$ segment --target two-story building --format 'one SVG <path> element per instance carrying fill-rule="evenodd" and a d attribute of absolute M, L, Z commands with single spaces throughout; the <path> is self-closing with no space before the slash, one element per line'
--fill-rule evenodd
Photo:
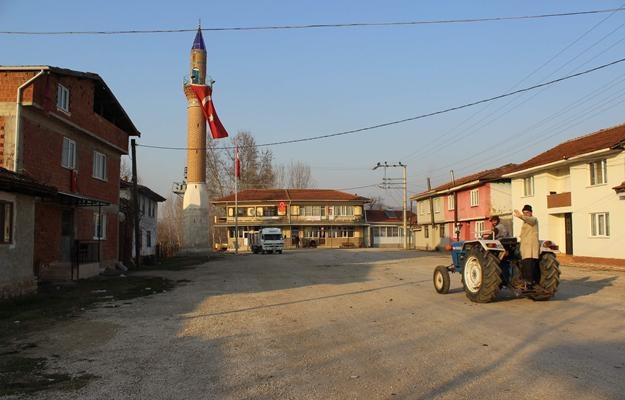
<path fill-rule="evenodd" d="M 483 233 L 491 230 L 487 220 L 492 216 L 498 215 L 504 225 L 511 226 L 511 204 L 510 179 L 502 176 L 514 168 L 513 163 L 497 168 L 483 171 L 457 179 L 411 197 L 411 201 L 416 202 L 416 212 L 417 224 L 413 227 L 415 247 L 422 250 L 444 249 L 452 240 L 470 240 L 481 237 Z"/>
<path fill-rule="evenodd" d="M 158 232 L 157 228 L 158 214 L 158 203 L 167 200 L 147 187 L 142 185 L 137 185 L 137 194 L 139 213 L 139 220 L 140 256 L 147 262 L 152 262 L 157 255 Z M 127 265 L 134 259 L 136 253 L 134 228 L 134 219 L 132 203 L 132 183 L 122 180 L 120 183 L 120 209 L 124 214 L 123 221 L 120 221 L 120 230 L 119 259 Z"/>
<path fill-rule="evenodd" d="M 127 153 L 129 136 L 140 136 L 138 131 L 109 88 L 99 75 L 48 66 L 2 66 L 0 70 L 0 166 L 31 177 L 39 183 L 56 188 L 58 194 L 53 198 L 35 202 L 35 221 L 36 227 L 34 241 L 35 268 L 41 279 L 74 279 L 96 274 L 104 267 L 114 264 L 118 256 L 118 217 L 120 156 Z"/>
<path fill-rule="evenodd" d="M 625 206 L 623 192 L 625 177 L 625 124 L 598 131 L 560 144 L 519 165 L 516 169 L 504 176 L 512 180 L 511 194 L 513 208 L 520 210 L 525 203 L 533 206 L 533 214 L 538 218 L 540 237 L 554 241 L 559 245 L 562 253 L 583 260 L 608 263 L 625 261 L 624 241 L 625 235 Z M 520 232 L 522 221 L 515 218 L 514 231 L 516 235 Z"/>
<path fill-rule="evenodd" d="M 318 189 L 262 189 L 237 192 L 236 203 L 234 194 L 212 201 L 213 206 L 221 208 L 224 216 L 215 218 L 213 229 L 214 244 L 226 239 L 228 249 L 235 249 L 235 231 L 238 231 L 238 241 L 239 249 L 245 250 L 249 249 L 248 235 L 264 227 L 281 227 L 285 240 L 285 247 L 365 247 L 364 239 L 366 223 L 364 215 L 364 205 L 370 201 L 364 197 L 334 190 Z"/>

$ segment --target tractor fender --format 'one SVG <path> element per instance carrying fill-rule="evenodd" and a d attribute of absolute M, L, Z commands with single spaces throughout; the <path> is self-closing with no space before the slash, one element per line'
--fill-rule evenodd
<path fill-rule="evenodd" d="M 478 245 L 485 251 L 501 252 L 505 252 L 505 249 L 499 240 L 493 240 L 482 239 L 478 240 L 465 241 L 461 249 L 466 251 L 470 247 Z"/>

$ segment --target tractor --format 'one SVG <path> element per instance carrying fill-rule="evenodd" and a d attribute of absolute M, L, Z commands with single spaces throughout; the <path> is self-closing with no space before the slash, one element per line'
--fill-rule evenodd
<path fill-rule="evenodd" d="M 473 302 L 486 303 L 494 301 L 503 287 L 510 289 L 518 297 L 528 297 L 536 301 L 542 301 L 550 299 L 556 293 L 560 279 L 560 267 L 555 255 L 558 248 L 552 241 L 540 241 L 539 275 L 536 283 L 524 278 L 521 269 L 521 260 L 517 238 L 503 238 L 498 240 L 483 239 L 457 242 L 452 242 L 452 264 L 448 266 L 440 265 L 435 268 L 433 278 L 435 290 L 440 294 L 445 294 L 449 292 L 450 284 L 450 273 L 459 272 L 466 296 Z"/>

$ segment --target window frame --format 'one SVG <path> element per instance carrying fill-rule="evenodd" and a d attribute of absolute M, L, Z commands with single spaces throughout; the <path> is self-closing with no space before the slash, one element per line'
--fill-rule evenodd
<path fill-rule="evenodd" d="M 523 189 L 524 197 L 533 197 L 535 194 L 535 186 L 534 177 L 532 174 L 532 176 L 524 178 L 523 179 Z"/>
<path fill-rule="evenodd" d="M 94 225 L 93 240 L 106 240 L 107 229 L 107 216 L 105 212 L 101 212 L 95 211 L 94 214 Z M 101 220 L 100 219 L 101 215 Z"/>
<path fill-rule="evenodd" d="M 447 196 L 447 201 L 448 205 L 447 210 L 450 211 L 455 210 L 455 199 L 454 194 L 451 194 Z"/>
<path fill-rule="evenodd" d="M 14 203 L 10 201 L 0 200 L 0 245 L 9 245 L 13 243 L 14 235 L 14 219 L 15 211 Z"/>
<path fill-rule="evenodd" d="M 479 190 L 477 187 L 476 189 L 472 189 L 470 192 L 470 206 L 473 207 L 478 207 L 479 205 Z"/>
<path fill-rule="evenodd" d="M 93 150 L 93 160 L 92 177 L 103 181 L 107 181 L 107 155 L 96 150 Z"/>
<path fill-rule="evenodd" d="M 589 172 L 590 186 L 595 186 L 607 184 L 607 160 L 602 158 L 601 160 L 595 161 L 589 163 Z M 602 181 L 597 181 L 598 177 L 596 172 L 600 172 L 599 177 Z"/>
<path fill-rule="evenodd" d="M 480 239 L 485 231 L 485 221 L 475 221 L 474 228 L 474 236 L 476 239 Z"/>
<path fill-rule="evenodd" d="M 70 89 L 65 86 L 59 83 L 57 85 L 56 110 L 69 114 L 70 112 Z"/>
<path fill-rule="evenodd" d="M 597 212 L 595 213 L 590 213 L 590 237 L 597 238 L 610 238 L 609 212 Z M 603 229 L 601 229 L 600 222 L 600 217 L 604 217 L 603 220 Z"/>
<path fill-rule="evenodd" d="M 75 170 L 76 168 L 76 157 L 77 151 L 76 141 L 67 137 L 63 137 L 61 166 L 66 169 Z"/>

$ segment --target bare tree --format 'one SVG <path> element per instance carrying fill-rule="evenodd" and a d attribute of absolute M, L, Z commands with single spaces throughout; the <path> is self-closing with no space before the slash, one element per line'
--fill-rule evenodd
<path fill-rule="evenodd" d="M 272 163 L 273 155 L 270 149 L 259 150 L 254 138 L 250 132 L 239 132 L 236 136 L 232 137 L 229 144 L 217 146 L 214 141 L 209 139 L 207 147 L 207 184 L 211 197 L 222 197 L 234 191 L 234 175 L 235 153 L 234 147 L 238 146 L 240 165 L 240 179 L 238 183 L 238 191 L 253 188 L 271 188 L 275 186 L 275 176 Z"/>
<path fill-rule="evenodd" d="M 372 210 L 383 210 L 389 208 L 384 204 L 383 199 L 381 196 L 374 196 L 370 198 L 370 202 L 366 205 L 367 209 Z"/>
<path fill-rule="evenodd" d="M 167 244 L 178 248 L 182 243 L 182 233 L 183 219 L 182 208 L 183 202 L 181 197 L 172 193 L 166 201 L 159 208 L 160 218 L 157 226 L 159 242 Z"/>
<path fill-rule="evenodd" d="M 130 182 L 132 179 L 132 173 L 131 162 L 128 156 L 123 156 L 121 157 L 120 166 L 120 178 L 125 181 Z"/>
<path fill-rule="evenodd" d="M 305 164 L 300 161 L 295 162 L 291 161 L 288 167 L 289 187 L 299 189 L 309 188 L 314 186 L 312 178 L 311 169 L 309 165 Z"/>
<path fill-rule="evenodd" d="M 281 164 L 273 168 L 275 185 L 276 187 L 285 188 L 293 188 L 298 189 L 311 188 L 315 186 L 310 166 L 300 161 L 295 162 L 291 161 L 287 166 Z"/>

